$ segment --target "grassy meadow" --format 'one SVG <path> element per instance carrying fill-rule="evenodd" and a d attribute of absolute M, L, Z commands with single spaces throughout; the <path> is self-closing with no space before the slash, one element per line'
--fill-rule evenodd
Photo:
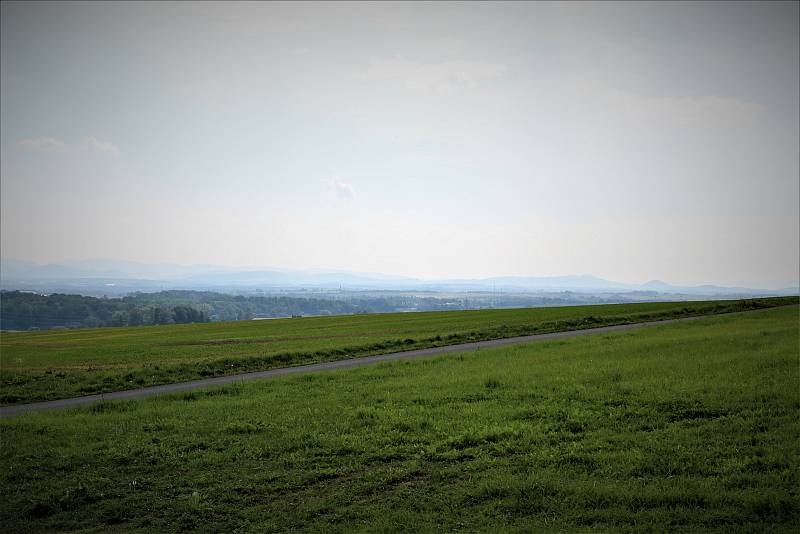
<path fill-rule="evenodd" d="M 796 297 L 732 301 L 677 302 L 451 312 L 382 314 L 231 322 L 185 325 L 40 331 L 36 332 L 3 332 L 0 336 L 0 405 L 77 396 L 221 375 L 480 340 L 668 318 L 737 311 L 799 302 Z"/>
<path fill-rule="evenodd" d="M 99 404 L 74 410 L 37 413 L 0 421 L 0 523 L 7 532 L 70 530 L 103 531 L 431 531 L 628 531 L 795 532 L 800 521 L 800 422 L 800 319 L 797 306 L 714 317 L 633 331 L 548 341 L 262 381 L 171 396 Z"/>

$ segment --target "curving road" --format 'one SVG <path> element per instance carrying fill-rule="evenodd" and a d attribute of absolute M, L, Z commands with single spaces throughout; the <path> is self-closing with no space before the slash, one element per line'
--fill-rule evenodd
<path fill-rule="evenodd" d="M 482 341 L 400 352 L 350 359 L 223 376 L 100 394 L 4 407 L 0 407 L 0 419 L 42 410 L 74 407 L 106 400 L 136 399 L 156 395 L 180 392 L 201 388 L 258 379 L 267 379 L 285 375 L 357 367 L 387 361 L 413 358 L 459 352 L 545 340 L 583 336 L 609 332 L 617 332 L 664 324 L 701 319 L 710 315 L 593 328 Z"/>

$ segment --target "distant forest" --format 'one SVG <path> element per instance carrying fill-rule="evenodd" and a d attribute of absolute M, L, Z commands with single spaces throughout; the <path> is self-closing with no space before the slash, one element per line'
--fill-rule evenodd
<path fill-rule="evenodd" d="M 298 315 L 321 315 L 354 313 L 361 311 L 360 307 L 341 302 L 325 300 L 281 297 L 253 297 L 233 296 L 210 292 L 180 291 L 166 291 L 158 293 L 139 293 L 121 298 L 105 298 L 60 294 L 42 295 L 29 292 L 13 291 L 2 291 L 0 295 L 0 329 L 11 330 L 116 326 L 132 326 L 162 324 L 200 323 L 219 320 L 242 320 L 257 317 L 276 317 Z"/>
<path fill-rule="evenodd" d="M 24 291 L 0 291 L 0 330 L 17 330 L 194 323 L 299 316 L 337 315 L 405 311 L 438 311 L 506 307 L 543 306 L 632 301 L 641 299 L 607 298 L 565 292 L 547 296 L 471 295 L 467 298 L 424 297 L 399 294 L 370 295 L 347 294 L 322 298 L 274 296 L 242 296 L 203 291 L 173 290 L 154 293 L 136 293 L 120 298 L 107 298 L 62 294 L 45 295 Z"/>

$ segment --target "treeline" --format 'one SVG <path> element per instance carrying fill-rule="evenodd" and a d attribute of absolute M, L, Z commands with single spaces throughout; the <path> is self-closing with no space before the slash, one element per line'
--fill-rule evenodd
<path fill-rule="evenodd" d="M 133 326 L 163 324 L 201 323 L 210 321 L 243 320 L 261 317 L 284 317 L 296 315 L 337 315 L 364 312 L 364 308 L 350 303 L 328 300 L 284 297 L 250 297 L 227 295 L 210 292 L 182 291 L 165 291 L 158 293 L 138 293 L 121 298 L 100 298 L 76 295 L 59 294 L 43 295 L 30 292 L 14 291 L 1 291 L 0 296 L 0 329 L 11 330 L 116 326 Z"/>
<path fill-rule="evenodd" d="M 529 295 L 475 294 L 455 296 L 418 296 L 403 294 L 384 294 L 332 293 L 318 297 L 256 296 L 231 295 L 206 291 L 172 290 L 155 293 L 136 293 L 120 298 L 103 298 L 64 294 L 43 295 L 24 291 L 0 291 L 0 329 L 17 330 L 88 327 L 193 323 L 298 316 L 336 315 L 406 311 L 430 311 L 586 304 L 594 303 L 628 302 L 642 299 L 634 295 L 597 296 L 564 292 L 546 295 Z"/>
<path fill-rule="evenodd" d="M 276 296 L 252 296 L 232 295 L 206 291 L 170 290 L 156 293 L 136 293 L 121 300 L 137 305 L 160 305 L 169 306 L 175 304 L 190 306 L 205 312 L 211 321 L 249 320 L 255 318 L 270 318 L 312 315 L 340 315 L 367 312 L 365 308 L 356 304 L 328 299 Z"/>
<path fill-rule="evenodd" d="M 58 327 L 74 328 L 79 327 L 125 326 L 206 322 L 210 319 L 207 311 L 199 307 L 177 302 L 136 302 L 127 298 L 119 299 L 106 299 L 76 295 L 54 294 L 46 296 L 28 292 L 12 291 L 2 291 L 0 295 L 0 328 L 10 330 L 48 329 Z"/>

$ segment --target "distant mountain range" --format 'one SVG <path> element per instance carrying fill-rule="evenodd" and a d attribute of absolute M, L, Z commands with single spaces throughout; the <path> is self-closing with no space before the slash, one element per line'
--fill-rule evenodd
<path fill-rule="evenodd" d="M 317 270 L 289 270 L 254 267 L 234 268 L 206 265 L 147 264 L 127 261 L 93 260 L 43 264 L 3 257 L 0 261 L 0 288 L 52 292 L 56 291 L 89 294 L 105 293 L 114 295 L 140 291 L 144 292 L 168 289 L 188 289 L 224 291 L 261 290 L 265 291 L 306 289 L 317 290 L 379 291 L 482 292 L 548 292 L 569 291 L 586 293 L 609 292 L 648 292 L 689 296 L 746 296 L 793 295 L 800 291 L 797 287 L 774 290 L 709 285 L 691 286 L 678 286 L 655 280 L 642 284 L 628 284 L 606 280 L 592 276 L 520 277 L 497 277 L 481 279 L 458 279 L 428 280 L 371 273 Z"/>

